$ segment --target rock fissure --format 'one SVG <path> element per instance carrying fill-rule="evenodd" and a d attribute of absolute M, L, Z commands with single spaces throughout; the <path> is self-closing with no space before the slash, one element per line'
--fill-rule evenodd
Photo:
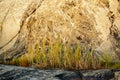
<path fill-rule="evenodd" d="M 0 34 L 1 32 L 0 36 L 0 38 L 3 30 L 3 25 L 6 19 L 7 19 L 7 14 L 8 16 L 9 12 L 15 4 L 15 0 L 14 2 L 9 5 L 11 5 L 5 14 L 5 15 L 0 25 Z M 2 46 L 0 46 L 0 50 L 1 49 L 11 42 L 16 36 L 16 34 L 14 37 L 10 39 L 7 43 Z"/>
<path fill-rule="evenodd" d="M 44 0 L 36 0 L 38 1 L 34 0 L 36 1 L 31 2 L 31 5 L 30 3 L 27 9 L 27 11 L 26 9 L 21 20 L 20 26 L 20 30 L 18 32 L 11 40 L 1 47 L 0 48 L 1 50 L 3 48 L 8 44 L 16 37 L 18 36 L 18 37 L 13 47 L 12 47 L 5 52 L 1 54 L 2 58 L 1 56 L 2 59 L 7 58 L 5 59 L 6 61 L 4 62 L 12 60 L 14 58 L 16 58 L 24 54 L 22 53 L 25 53 L 25 43 L 26 45 L 25 40 L 25 36 L 26 36 L 25 32 L 22 31 L 23 27 L 24 29 L 24 24 L 27 24 L 25 23 L 30 16 L 36 12 L 36 11 L 40 6 Z M 4 56 L 7 55 L 7 57 Z"/>
<path fill-rule="evenodd" d="M 108 14 L 110 15 L 108 16 L 111 23 L 111 27 L 109 28 L 110 32 L 110 36 L 109 34 L 111 42 L 113 46 L 114 47 L 112 47 L 119 58 L 120 58 L 119 52 L 120 50 L 120 31 L 118 27 L 117 25 L 116 27 L 115 20 L 115 16 L 116 16 L 111 10 Z"/>

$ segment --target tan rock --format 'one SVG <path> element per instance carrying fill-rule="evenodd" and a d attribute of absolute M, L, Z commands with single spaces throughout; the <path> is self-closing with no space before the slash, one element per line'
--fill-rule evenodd
<path fill-rule="evenodd" d="M 18 32 L 20 29 L 20 22 L 22 18 L 23 14 L 27 7 L 31 2 L 33 0 L 1 0 L 0 5 L 0 24 L 1 30 L 0 34 L 1 32 L 0 37 L 0 47 L 4 46 L 6 48 L 2 48 L 0 51 L 0 53 L 4 51 L 2 51 L 3 49 L 6 50 L 13 46 L 17 38 L 17 36 L 14 38 L 14 37 Z M 12 41 L 11 40 L 13 37 L 14 39 Z M 9 42 L 10 40 L 10 44 Z"/>
<path fill-rule="evenodd" d="M 0 13 L 0 19 L 1 17 L 0 24 L 0 31 L 1 29 L 0 38 L 0 51 L 1 55 L 4 51 L 2 50 L 5 49 L 7 54 L 7 55 L 12 54 L 12 55 L 17 53 L 13 51 L 19 50 L 24 48 L 26 51 L 26 48 L 30 45 L 34 46 L 34 44 L 38 43 L 45 37 L 49 38 L 50 37 L 51 37 L 55 40 L 58 36 L 59 35 L 62 40 L 64 44 L 68 42 L 72 44 L 81 43 L 83 46 L 90 47 L 92 46 L 95 50 L 103 52 L 109 52 L 114 55 L 113 53 L 120 53 L 120 6 L 120 2 L 117 0 L 93 0 L 89 1 L 83 0 L 20 0 L 22 1 L 16 0 L 1 0 L 0 3 L 0 8 L 1 6 Z M 17 52 L 21 53 L 23 51 L 21 50 Z M 15 35 L 15 39 L 11 40 Z M 17 32 L 19 34 L 16 36 Z"/>

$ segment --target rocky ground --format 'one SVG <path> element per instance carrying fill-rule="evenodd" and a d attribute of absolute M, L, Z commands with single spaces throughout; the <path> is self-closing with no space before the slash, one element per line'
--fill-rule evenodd
<path fill-rule="evenodd" d="M 100 69 L 102 70 L 89 70 L 73 71 L 61 70 L 57 69 L 51 70 L 53 69 L 48 70 L 44 70 L 32 68 L 21 67 L 8 65 L 4 65 L 0 64 L 0 80 L 120 80 L 120 71 L 118 70 Z"/>

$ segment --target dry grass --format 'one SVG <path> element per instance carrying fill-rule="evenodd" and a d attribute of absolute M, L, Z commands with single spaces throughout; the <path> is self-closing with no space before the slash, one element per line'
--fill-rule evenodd
<path fill-rule="evenodd" d="M 96 55 L 98 53 L 95 53 L 94 49 L 87 49 L 79 44 L 74 45 L 68 44 L 71 43 L 76 43 L 82 41 L 83 41 L 87 44 L 91 43 L 91 44 L 95 43 L 95 47 L 96 46 L 99 44 L 100 40 L 98 37 L 98 33 L 97 32 L 95 28 L 94 30 L 94 18 L 91 17 L 94 16 L 89 14 L 90 17 L 87 16 L 88 13 L 83 13 L 83 9 L 81 6 L 81 1 L 79 0 L 71 0 L 65 1 L 57 0 L 54 4 L 54 1 L 50 1 L 49 5 L 46 0 L 46 2 L 44 2 L 40 9 L 40 12 L 36 13 L 38 15 L 30 18 L 27 24 L 28 28 L 28 37 L 26 37 L 27 47 L 28 50 L 27 50 L 26 54 L 17 59 L 15 59 L 10 63 L 13 64 L 24 66 L 33 66 L 31 65 L 41 68 L 54 68 L 73 69 L 77 69 L 75 70 L 84 69 L 93 69 L 106 68 L 113 67 L 111 64 L 112 59 L 111 59 L 110 55 L 105 54 L 100 57 Z M 99 1 L 101 6 L 107 6 L 109 5 L 105 5 L 109 2 L 101 0 L 103 1 Z M 50 38 L 44 39 L 43 37 L 45 36 L 51 36 L 55 39 Z M 55 40 L 58 37 L 57 34 L 60 34 L 60 39 Z M 55 6 L 59 3 L 61 3 L 60 6 Z M 118 67 L 120 66 L 118 65 L 114 65 L 114 67 Z M 50 6 L 52 7 L 47 7 Z M 66 44 L 61 44 L 64 43 Z"/>
<path fill-rule="evenodd" d="M 93 49 L 87 49 L 79 45 L 77 45 L 73 46 L 67 43 L 68 44 L 63 45 L 60 39 L 59 39 L 53 44 L 52 40 L 50 40 L 49 44 L 46 45 L 46 41 L 44 39 L 41 43 L 41 47 L 39 44 L 37 44 L 33 47 L 34 46 L 30 46 L 28 49 L 28 52 L 24 55 L 17 59 L 14 59 L 12 62 L 12 64 L 23 66 L 33 66 L 39 68 L 57 68 L 73 70 L 74 68 L 74 70 L 87 69 L 94 69 L 105 68 L 109 68 L 113 67 L 113 65 L 111 67 L 110 61 L 111 63 L 112 59 L 109 55 L 105 54 L 104 54 L 102 59 L 98 57 Z M 114 68 L 115 67 L 119 67 L 119 65 L 114 65 Z"/>

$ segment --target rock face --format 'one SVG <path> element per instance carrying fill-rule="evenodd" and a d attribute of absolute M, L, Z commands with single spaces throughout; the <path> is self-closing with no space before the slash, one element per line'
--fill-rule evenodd
<path fill-rule="evenodd" d="M 120 1 L 118 0 L 96 0 L 92 1 L 82 0 L 34 0 L 5 0 L 0 0 L 0 50 L 1 58 L 4 58 L 4 56 L 7 55 L 5 58 L 8 59 L 12 59 L 13 57 L 17 57 L 21 55 L 26 51 L 29 46 L 36 46 L 34 45 L 40 43 L 41 40 L 45 38 L 49 41 L 49 38 L 53 37 L 54 41 L 59 35 L 64 44 L 68 42 L 72 44 L 76 44 L 79 43 L 84 46 L 89 47 L 94 47 L 96 51 L 103 52 L 110 52 L 114 56 L 118 55 L 119 58 L 120 48 Z"/>

